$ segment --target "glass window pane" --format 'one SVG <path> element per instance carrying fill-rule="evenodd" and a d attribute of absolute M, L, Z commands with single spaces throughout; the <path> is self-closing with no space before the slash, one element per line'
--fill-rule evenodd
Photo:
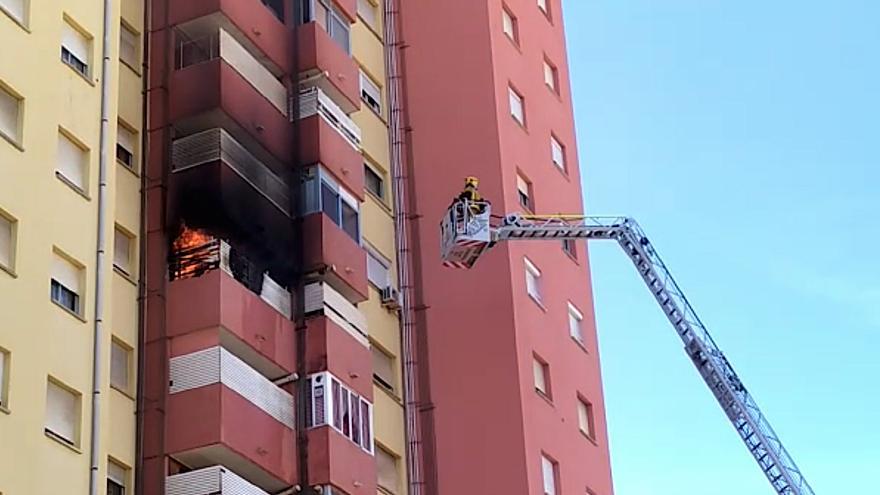
<path fill-rule="evenodd" d="M 322 210 L 332 221 L 338 225 L 341 223 L 340 212 L 340 204 L 339 195 L 331 186 L 324 182 L 321 182 L 321 202 Z"/>
<path fill-rule="evenodd" d="M 342 218 L 341 227 L 351 238 L 357 242 L 360 240 L 359 231 L 359 215 L 358 211 L 345 202 L 342 202 Z"/>

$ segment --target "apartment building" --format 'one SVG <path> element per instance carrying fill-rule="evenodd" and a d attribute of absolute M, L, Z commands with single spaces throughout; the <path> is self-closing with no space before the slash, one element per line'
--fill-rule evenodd
<path fill-rule="evenodd" d="M 91 485 L 100 493 L 123 493 L 133 485 L 136 460 L 136 409 L 138 337 L 138 297 L 141 219 L 140 183 L 142 119 L 142 71 L 141 52 L 144 21 L 142 2 L 129 0 L 113 1 L 105 30 L 103 2 L 45 2 L 22 0 L 0 0 L 0 227 L 0 494 L 87 493 Z M 102 241 L 99 247 L 99 210 L 103 210 Z M 102 91 L 105 95 L 106 125 L 102 127 Z"/>

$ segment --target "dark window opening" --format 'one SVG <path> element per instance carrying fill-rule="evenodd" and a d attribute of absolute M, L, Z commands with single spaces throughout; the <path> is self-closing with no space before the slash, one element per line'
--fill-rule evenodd
<path fill-rule="evenodd" d="M 120 144 L 116 144 L 116 156 L 117 160 L 130 168 L 133 166 L 133 160 L 134 156 L 132 152 L 128 150 Z"/>
<path fill-rule="evenodd" d="M 77 57 L 65 47 L 62 46 L 61 53 L 61 58 L 63 62 L 70 66 L 75 70 L 85 76 L 88 76 L 88 64 L 81 60 Z"/>
<path fill-rule="evenodd" d="M 265 6 L 269 8 L 278 20 L 284 22 L 284 0 L 262 0 L 262 2 Z"/>
<path fill-rule="evenodd" d="M 383 178 L 369 166 L 365 164 L 364 166 L 365 174 L 365 182 L 367 190 L 376 196 L 381 199 L 385 199 L 385 190 Z"/>
<path fill-rule="evenodd" d="M 574 240 L 570 239 L 566 239 L 562 241 L 562 247 L 563 251 L 573 258 L 577 258 L 576 244 Z"/>
<path fill-rule="evenodd" d="M 107 495 L 125 495 L 125 487 L 112 480 L 108 479 L 107 482 L 107 487 L 106 491 Z"/>
<path fill-rule="evenodd" d="M 56 280 L 52 279 L 51 282 L 51 299 L 55 302 L 64 307 L 77 314 L 79 314 L 79 308 L 80 304 L 79 299 L 79 295 L 69 289 Z"/>

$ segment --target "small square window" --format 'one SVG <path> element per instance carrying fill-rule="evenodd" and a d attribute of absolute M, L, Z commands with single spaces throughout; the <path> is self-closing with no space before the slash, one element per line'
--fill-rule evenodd
<path fill-rule="evenodd" d="M 7 214 L 2 210 L 0 210 L 0 267 L 4 268 L 9 271 L 14 271 L 16 243 L 17 222 L 14 218 Z"/>
<path fill-rule="evenodd" d="M 0 408 L 9 409 L 8 400 L 9 377 L 10 371 L 10 353 L 6 350 L 0 347 Z"/>
<path fill-rule="evenodd" d="M 21 145 L 21 126 L 22 98 L 6 88 L 0 82 L 0 134 L 16 145 Z"/>
<path fill-rule="evenodd" d="M 58 136 L 58 147 L 57 152 L 56 175 L 65 183 L 82 193 L 86 193 L 86 188 L 88 173 L 89 152 L 82 144 L 77 141 L 68 133 L 62 130 Z"/>
<path fill-rule="evenodd" d="M 533 368 L 535 388 L 540 394 L 547 398 L 551 398 L 551 393 L 549 369 L 549 365 L 539 357 L 537 355 L 533 355 Z"/>
<path fill-rule="evenodd" d="M 542 467 L 543 489 L 544 495 L 558 495 L 557 488 L 558 467 L 556 462 L 545 455 L 542 454 Z"/>
<path fill-rule="evenodd" d="M 502 25 L 503 31 L 508 38 L 517 44 L 519 43 L 518 26 L 518 20 L 506 7 L 502 7 Z"/>
<path fill-rule="evenodd" d="M 570 336 L 583 346 L 584 344 L 584 339 L 582 326 L 583 318 L 583 314 L 574 306 L 570 303 L 568 303 L 568 312 L 569 330 Z"/>
<path fill-rule="evenodd" d="M 525 120 L 524 99 L 516 90 L 509 86 L 509 102 L 511 115 L 521 126 L 525 126 Z"/>
<path fill-rule="evenodd" d="M 563 251 L 573 259 L 577 259 L 576 241 L 572 239 L 564 239 L 562 242 L 562 247 Z"/>
<path fill-rule="evenodd" d="M 0 0 L 0 10 L 5 12 L 16 21 L 23 25 L 26 25 L 26 16 L 28 0 Z"/>
<path fill-rule="evenodd" d="M 580 431 L 589 438 L 595 440 L 595 426 L 593 406 L 589 401 L 579 397 L 577 405 L 578 407 L 578 423 Z"/>
<path fill-rule="evenodd" d="M 564 145 L 554 136 L 551 136 L 551 157 L 554 165 L 558 167 L 561 171 L 566 171 L 565 149 Z"/>
<path fill-rule="evenodd" d="M 541 304 L 541 273 L 535 265 L 527 259 L 524 259 L 525 268 L 526 286 L 527 292 L 532 299 Z"/>
<path fill-rule="evenodd" d="M 558 94 L 559 90 L 558 86 L 559 84 L 558 70 L 555 65 L 554 65 L 545 59 L 543 63 L 544 81 L 545 83 L 553 92 Z"/>
<path fill-rule="evenodd" d="M 376 450 L 376 459 L 378 479 L 378 486 L 393 494 L 398 493 L 400 482 L 399 470 L 398 466 L 399 462 L 398 457 L 381 447 Z"/>
<path fill-rule="evenodd" d="M 45 421 L 44 430 L 50 436 L 66 444 L 73 446 L 79 445 L 81 406 L 81 395 L 51 378 L 47 382 Z"/>
<path fill-rule="evenodd" d="M 124 23 L 120 24 L 120 38 L 119 59 L 133 70 L 137 71 L 140 64 L 140 58 L 139 51 L 140 43 L 138 34 Z"/>
<path fill-rule="evenodd" d="M 117 161 L 131 170 L 136 170 L 135 150 L 137 149 L 137 133 L 133 131 L 128 127 L 120 122 L 117 126 L 117 133 L 116 156 Z"/>
<path fill-rule="evenodd" d="M 369 76 L 361 70 L 360 74 L 361 99 L 377 114 L 382 115 L 382 93 L 378 84 Z"/>
<path fill-rule="evenodd" d="M 121 341 L 113 338 L 111 342 L 110 365 L 110 385 L 114 388 L 126 394 L 130 393 L 131 389 L 131 381 L 132 349 Z"/>
<path fill-rule="evenodd" d="M 113 261 L 114 267 L 129 277 L 133 272 L 133 258 L 134 236 L 129 233 L 124 229 L 117 225 L 114 232 L 114 256 Z"/>
<path fill-rule="evenodd" d="M 534 211 L 532 197 L 532 184 L 520 174 L 517 174 L 517 191 L 519 204 L 528 211 Z"/>
<path fill-rule="evenodd" d="M 365 163 L 364 165 L 366 189 L 378 198 L 384 201 L 385 197 L 385 181 L 383 175 L 376 171 L 370 166 Z"/>
<path fill-rule="evenodd" d="M 51 286 L 50 297 L 52 301 L 77 315 L 81 315 L 82 311 L 81 296 L 81 289 L 83 276 L 81 267 L 76 265 L 66 257 L 57 252 L 54 252 L 50 283 Z"/>
<path fill-rule="evenodd" d="M 91 46 L 92 42 L 91 37 L 82 32 L 78 28 L 73 26 L 69 20 L 65 18 L 62 31 L 61 50 L 61 60 L 66 64 L 85 77 L 89 79 L 90 75 Z"/>
<path fill-rule="evenodd" d="M 129 469 L 111 460 L 108 460 L 107 477 L 107 486 L 106 495 L 125 495 L 129 474 Z"/>
<path fill-rule="evenodd" d="M 537 0 L 537 4 L 538 6 L 541 10 L 548 18 L 549 19 L 551 15 L 550 0 Z"/>
<path fill-rule="evenodd" d="M 374 381 L 387 390 L 391 392 L 395 391 L 396 387 L 395 358 L 373 344 L 372 348 L 373 364 L 373 375 Z"/>

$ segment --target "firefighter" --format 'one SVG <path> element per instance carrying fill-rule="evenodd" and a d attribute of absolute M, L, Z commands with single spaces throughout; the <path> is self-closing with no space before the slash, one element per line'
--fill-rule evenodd
<path fill-rule="evenodd" d="M 465 185 L 463 191 L 459 194 L 458 198 L 468 202 L 470 211 L 472 215 L 479 215 L 485 211 L 485 202 L 480 194 L 478 190 L 479 184 L 479 179 L 472 176 L 470 176 L 465 178 Z"/>

